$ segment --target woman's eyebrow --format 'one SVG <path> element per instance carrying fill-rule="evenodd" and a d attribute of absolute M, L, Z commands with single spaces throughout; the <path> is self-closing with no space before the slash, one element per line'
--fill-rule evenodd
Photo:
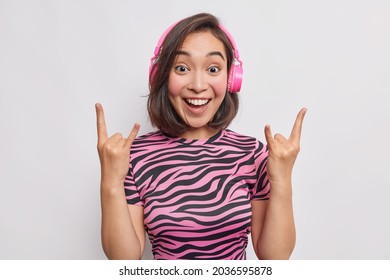
<path fill-rule="evenodd" d="M 216 55 L 221 57 L 224 61 L 225 59 L 222 53 L 218 51 L 214 51 L 209 53 L 205 56 L 207 57 Z M 183 50 L 178 50 L 176 53 L 176 55 L 181 55 L 190 56 L 192 55 L 188 52 Z"/>
<path fill-rule="evenodd" d="M 181 50 L 178 50 L 176 53 L 176 55 L 180 55 L 191 56 L 189 52 Z"/>
<path fill-rule="evenodd" d="M 215 55 L 220 56 L 224 61 L 225 59 L 221 52 L 217 51 L 213 51 L 215 52 L 211 52 L 207 54 L 207 56 L 211 56 Z"/>

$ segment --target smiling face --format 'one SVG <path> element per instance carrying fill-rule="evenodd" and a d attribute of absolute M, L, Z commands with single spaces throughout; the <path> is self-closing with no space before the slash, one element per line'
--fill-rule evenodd
<path fill-rule="evenodd" d="M 224 46 L 222 42 L 218 39 L 209 31 L 190 33 L 186 38 L 176 54 L 176 59 L 170 72 L 168 84 L 169 99 L 176 112 L 185 123 L 190 127 L 181 137 L 196 139 L 205 139 L 210 137 L 217 133 L 217 130 L 209 127 L 208 124 L 213 118 L 225 97 L 226 92 L 228 71 L 227 66 L 227 60 Z"/>

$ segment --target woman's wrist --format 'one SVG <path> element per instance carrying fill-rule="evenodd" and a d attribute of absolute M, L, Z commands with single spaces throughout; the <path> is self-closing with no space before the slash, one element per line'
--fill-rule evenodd
<path fill-rule="evenodd" d="M 124 195 L 124 181 L 122 180 L 116 179 L 102 178 L 101 183 L 101 191 L 103 195 L 116 196 L 120 195 L 120 196 Z"/>
<path fill-rule="evenodd" d="M 292 197 L 292 186 L 291 179 L 288 179 L 284 178 L 286 179 L 274 180 L 270 181 L 271 187 L 271 197 L 278 197 L 282 198 L 291 199 Z"/>

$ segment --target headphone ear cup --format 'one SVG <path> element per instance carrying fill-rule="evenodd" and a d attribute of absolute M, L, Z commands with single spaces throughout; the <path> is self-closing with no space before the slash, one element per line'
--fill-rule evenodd
<path fill-rule="evenodd" d="M 240 91 L 242 83 L 243 69 L 240 64 L 233 64 L 229 72 L 227 90 L 231 93 L 236 93 Z"/>

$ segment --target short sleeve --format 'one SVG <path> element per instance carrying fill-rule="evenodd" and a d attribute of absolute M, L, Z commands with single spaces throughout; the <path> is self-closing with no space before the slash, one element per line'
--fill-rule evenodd
<path fill-rule="evenodd" d="M 269 199 L 270 193 L 270 184 L 267 172 L 268 153 L 268 149 L 266 145 L 257 140 L 256 148 L 254 152 L 254 163 L 256 175 L 256 182 L 254 186 L 250 191 L 250 196 L 251 200 L 265 200 Z"/>
<path fill-rule="evenodd" d="M 124 183 L 125 193 L 126 199 L 128 204 L 134 205 L 143 206 L 143 202 L 141 199 L 139 191 L 137 187 L 133 173 L 133 169 L 131 164 L 130 162 L 129 169 L 129 170 Z"/>

